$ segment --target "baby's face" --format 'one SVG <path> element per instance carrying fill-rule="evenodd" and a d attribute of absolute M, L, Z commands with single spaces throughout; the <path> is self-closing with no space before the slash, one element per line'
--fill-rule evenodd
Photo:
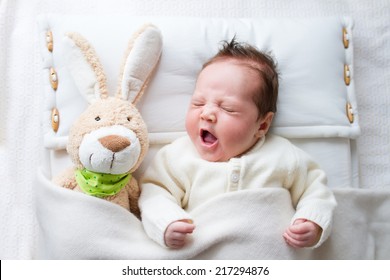
<path fill-rule="evenodd" d="M 248 67 L 231 60 L 214 62 L 203 69 L 198 78 L 193 96 L 186 117 L 186 128 L 189 135 L 197 150 L 202 158 L 209 161 L 226 161 L 233 157 L 239 156 L 248 150 L 265 134 L 269 127 L 264 127 L 264 118 L 258 118 L 259 115 L 258 110 L 253 100 L 253 95 L 258 88 L 260 82 L 256 73 Z"/>

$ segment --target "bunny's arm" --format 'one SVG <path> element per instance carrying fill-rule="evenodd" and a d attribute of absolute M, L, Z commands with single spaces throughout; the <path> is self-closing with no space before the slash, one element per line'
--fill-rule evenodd
<path fill-rule="evenodd" d="M 138 200 L 140 195 L 140 189 L 138 185 L 137 181 L 133 176 L 128 184 L 127 183 L 126 189 L 128 194 L 130 206 L 130 210 L 133 214 L 139 218 L 140 218 L 140 212 L 138 204 Z"/>
<path fill-rule="evenodd" d="M 67 169 L 55 177 L 52 180 L 54 184 L 70 189 L 74 189 L 77 185 L 77 183 L 74 174 L 75 171 L 74 168 L 69 168 Z"/>

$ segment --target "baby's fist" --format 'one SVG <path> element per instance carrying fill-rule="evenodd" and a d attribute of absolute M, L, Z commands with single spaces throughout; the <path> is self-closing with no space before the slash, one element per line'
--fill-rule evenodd
<path fill-rule="evenodd" d="M 291 246 L 295 248 L 311 247 L 317 244 L 320 239 L 322 232 L 322 228 L 318 225 L 310 220 L 302 219 L 297 219 L 290 227 L 289 226 L 283 235 L 286 242 Z"/>
<path fill-rule="evenodd" d="M 185 245 L 186 237 L 188 234 L 192 234 L 195 228 L 195 226 L 196 225 L 192 224 L 192 221 L 184 220 L 179 220 L 181 221 L 176 221 L 170 224 L 167 228 L 165 232 L 164 238 L 166 246 L 170 248 L 176 249 L 180 249 L 181 248 Z"/>

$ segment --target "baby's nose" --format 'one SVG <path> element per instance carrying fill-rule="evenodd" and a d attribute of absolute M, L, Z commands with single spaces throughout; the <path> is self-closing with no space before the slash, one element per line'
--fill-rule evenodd
<path fill-rule="evenodd" d="M 206 121 L 215 122 L 216 120 L 216 116 L 212 108 L 207 107 L 206 106 L 202 112 L 201 117 L 201 119 Z"/>
<path fill-rule="evenodd" d="M 130 146 L 131 143 L 130 140 L 125 137 L 116 135 L 110 135 L 103 137 L 98 140 L 104 147 L 112 151 L 113 152 L 118 152 L 124 149 L 129 146 Z"/>

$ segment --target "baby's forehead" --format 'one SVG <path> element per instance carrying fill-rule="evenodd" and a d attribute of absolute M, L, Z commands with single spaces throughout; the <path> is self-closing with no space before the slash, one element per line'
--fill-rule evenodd
<path fill-rule="evenodd" d="M 227 67 L 236 67 L 239 69 L 241 69 L 246 72 L 251 73 L 249 72 L 255 73 L 260 70 L 262 66 L 257 62 L 249 59 L 239 58 L 225 57 L 221 57 L 215 59 L 211 61 L 202 68 L 199 74 L 201 74 L 206 68 L 208 71 L 210 66 Z"/>
<path fill-rule="evenodd" d="M 242 71 L 246 74 L 244 75 L 249 75 L 253 76 L 254 81 L 263 82 L 260 76 L 259 77 L 259 72 L 263 71 L 264 66 L 259 63 L 259 62 L 249 59 L 239 58 L 223 57 L 212 61 L 204 67 L 201 71 L 198 76 L 207 68 L 210 66 L 215 66 L 217 65 L 221 67 L 234 67 L 239 70 L 237 71 Z M 211 70 L 210 68 L 207 70 Z"/>
<path fill-rule="evenodd" d="M 201 72 L 198 77 L 193 95 L 193 98 L 203 94 L 211 94 L 209 93 L 215 90 L 220 91 L 225 91 L 230 94 L 235 95 L 239 95 L 242 99 L 244 96 L 253 99 L 258 92 L 263 82 L 259 75 L 257 70 L 252 67 L 248 64 L 239 59 L 232 59 L 230 58 L 221 60 L 219 59 L 208 64 Z"/>
<path fill-rule="evenodd" d="M 262 62 L 258 58 L 252 57 L 254 58 L 248 57 L 237 57 L 225 56 L 221 56 L 223 57 L 218 57 L 213 60 L 209 61 L 212 63 L 214 62 L 216 63 L 221 62 L 219 63 L 233 64 L 245 66 L 251 65 L 250 66 L 258 68 L 262 66 Z"/>

